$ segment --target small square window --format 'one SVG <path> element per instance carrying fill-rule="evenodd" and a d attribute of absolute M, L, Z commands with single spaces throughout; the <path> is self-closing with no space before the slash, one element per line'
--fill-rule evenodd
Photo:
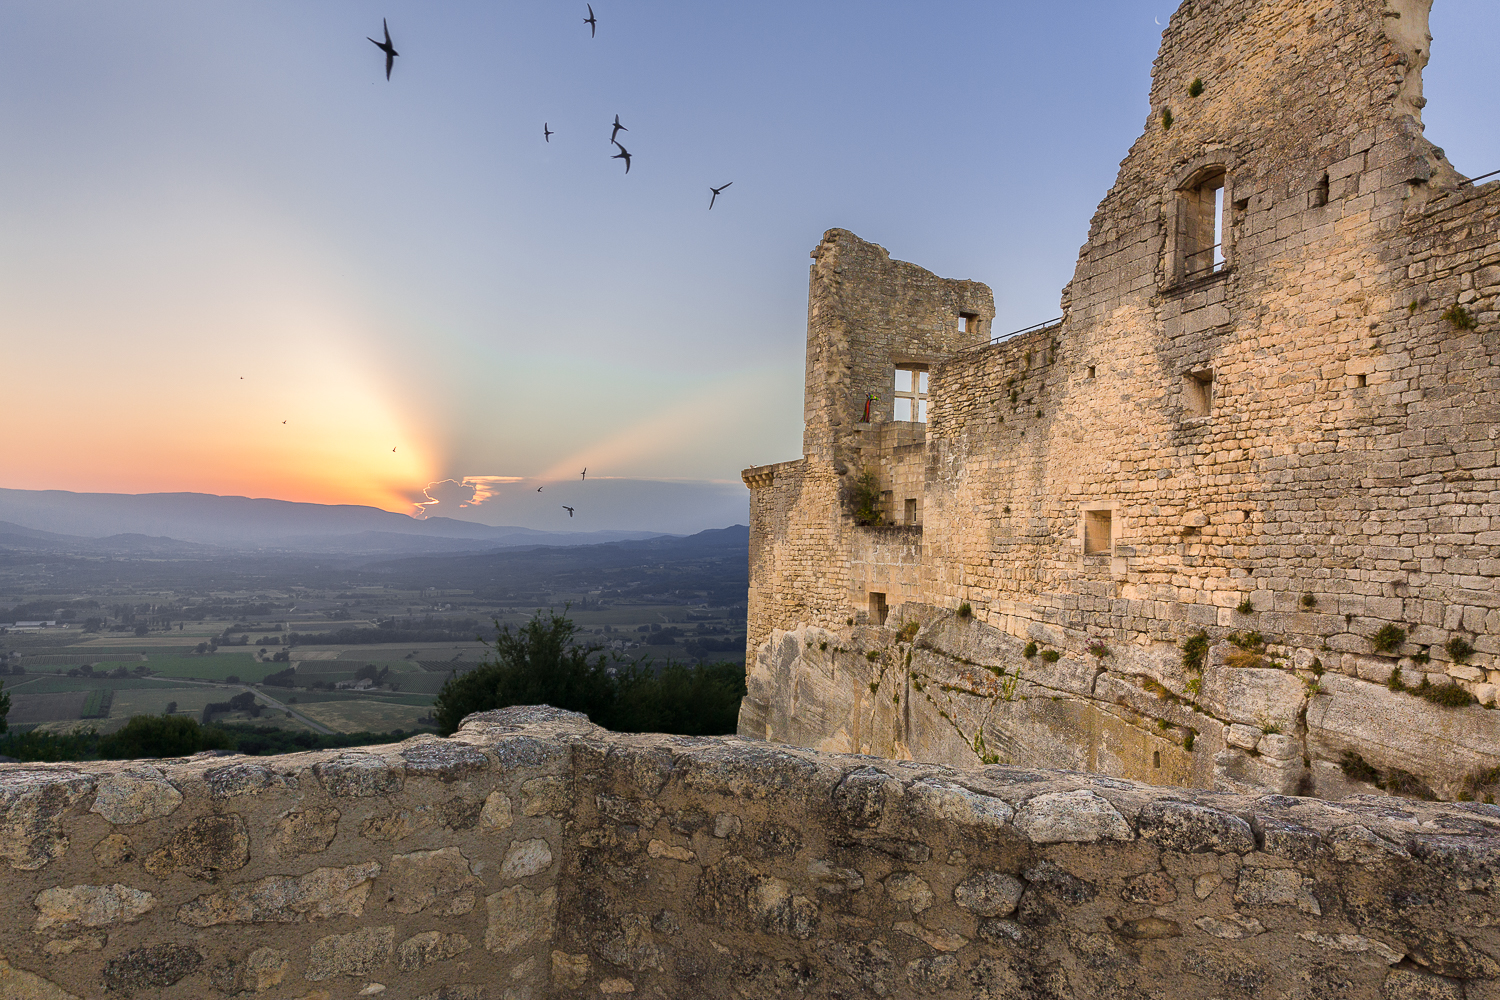
<path fill-rule="evenodd" d="M 869 620 L 878 625 L 882 625 L 886 622 L 888 611 L 885 594 L 872 592 L 868 594 L 869 606 Z"/>
<path fill-rule="evenodd" d="M 1089 510 L 1083 512 L 1084 542 L 1084 555 L 1111 554 L 1113 550 L 1112 535 L 1112 512 L 1108 510 Z"/>
<path fill-rule="evenodd" d="M 1211 415 L 1214 399 L 1214 373 L 1208 369 L 1186 373 L 1183 377 L 1183 403 L 1185 412 L 1190 416 L 1203 417 Z"/>
<path fill-rule="evenodd" d="M 958 328 L 960 333 L 973 333 L 978 331 L 979 327 L 979 318 L 977 314 L 966 312 L 960 312 L 958 319 Z"/>

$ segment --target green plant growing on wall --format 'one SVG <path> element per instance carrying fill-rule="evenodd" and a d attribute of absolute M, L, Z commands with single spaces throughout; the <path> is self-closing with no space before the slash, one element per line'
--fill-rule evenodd
<path fill-rule="evenodd" d="M 1023 657 L 1029 659 L 1033 658 L 1037 655 L 1038 649 L 1037 643 L 1034 641 L 1030 641 L 1023 650 Z"/>
<path fill-rule="evenodd" d="M 1300 599 L 1301 606 L 1306 609 L 1311 609 L 1316 607 L 1318 602 L 1316 595 L 1310 592 L 1305 592 Z"/>
<path fill-rule="evenodd" d="M 1259 631 L 1253 631 L 1246 633 L 1232 633 L 1226 639 L 1233 645 L 1244 651 L 1251 652 L 1260 652 L 1264 650 L 1266 643 L 1264 636 Z"/>
<path fill-rule="evenodd" d="M 1087 651 L 1091 654 L 1100 659 L 1106 656 L 1110 655 L 1110 650 L 1102 641 L 1096 640 L 1087 647 Z"/>
<path fill-rule="evenodd" d="M 828 648 L 828 644 L 826 640 L 819 642 L 819 650 L 825 652 Z"/>
<path fill-rule="evenodd" d="M 1360 754 L 1351 750 L 1345 751 L 1340 762 L 1340 768 L 1345 777 L 1351 780 L 1365 782 L 1379 786 L 1381 777 L 1380 772 L 1366 761 Z"/>
<path fill-rule="evenodd" d="M 1477 698 L 1465 688 L 1453 681 L 1434 686 L 1426 677 L 1416 688 L 1409 689 L 1410 692 L 1432 703 L 1447 707 L 1460 708 L 1469 706 L 1477 703 Z"/>
<path fill-rule="evenodd" d="M 958 607 L 956 614 L 960 619 L 967 619 L 972 617 L 972 609 L 969 602 L 962 602 Z"/>
<path fill-rule="evenodd" d="M 900 641 L 910 643 L 914 638 L 920 627 L 920 623 L 916 621 L 909 621 L 903 625 L 899 633 Z"/>
<path fill-rule="evenodd" d="M 1055 663 L 1060 659 L 1061 655 L 1059 651 L 1050 649 L 1044 651 L 1040 654 L 1042 659 L 1046 662 L 1051 663 Z"/>
<path fill-rule="evenodd" d="M 1388 623 L 1378 630 L 1370 639 L 1373 649 L 1378 653 L 1388 653 L 1394 651 L 1405 641 L 1407 634 L 1406 630 L 1394 624 Z"/>
<path fill-rule="evenodd" d="M 1182 646 L 1182 665 L 1186 671 L 1199 673 L 1203 672 L 1210 646 L 1209 638 L 1206 632 L 1201 630 L 1185 640 Z"/>
<path fill-rule="evenodd" d="M 1397 665 L 1393 670 L 1387 682 L 1388 691 L 1397 692 L 1402 692 L 1408 690 L 1402 678 L 1402 669 Z"/>
<path fill-rule="evenodd" d="M 1445 644 L 1444 648 L 1454 663 L 1463 664 L 1467 663 L 1475 651 L 1473 646 L 1461 636 L 1454 636 Z"/>
<path fill-rule="evenodd" d="M 1255 612 L 1255 608 L 1250 598 L 1246 596 L 1236 607 L 1236 612 L 1241 615 L 1249 615 Z"/>
<path fill-rule="evenodd" d="M 1175 121 L 1172 109 L 1168 107 L 1163 110 L 1161 118 L 1164 130 L 1169 130 Z"/>
<path fill-rule="evenodd" d="M 880 657 L 879 651 L 875 650 L 870 650 L 865 654 L 867 661 L 873 663 L 878 661 Z"/>
<path fill-rule="evenodd" d="M 1442 314 L 1442 318 L 1457 330 L 1474 330 L 1478 325 L 1477 320 L 1470 311 L 1460 304 L 1456 303 Z"/>
<path fill-rule="evenodd" d="M 883 520 L 880 485 L 875 470 L 866 467 L 852 485 L 850 492 L 850 503 L 855 523 L 860 526 L 879 526 Z"/>
<path fill-rule="evenodd" d="M 1419 652 L 1411 657 L 1414 663 L 1420 665 L 1425 665 L 1429 663 L 1431 659 L 1430 650 L 1430 645 L 1425 645 L 1420 647 Z"/>
<path fill-rule="evenodd" d="M 1184 736 L 1183 745 L 1184 751 L 1192 752 L 1198 732 L 1194 729 L 1188 728 Z"/>
<path fill-rule="evenodd" d="M 1201 693 L 1202 683 L 1202 676 L 1193 676 L 1186 681 L 1184 688 L 1187 693 L 1195 696 Z"/>
<path fill-rule="evenodd" d="M 1187 91 L 1190 98 L 1198 98 L 1204 91 L 1204 84 L 1201 78 L 1195 78 L 1190 84 Z"/>

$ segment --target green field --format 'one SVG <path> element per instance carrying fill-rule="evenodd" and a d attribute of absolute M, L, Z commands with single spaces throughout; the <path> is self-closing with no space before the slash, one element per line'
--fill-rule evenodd
<path fill-rule="evenodd" d="M 239 652 L 231 653 L 219 653 L 170 656 L 151 656 L 146 664 L 154 676 L 190 678 L 221 681 L 229 675 L 237 675 L 244 683 L 258 683 L 266 674 L 287 668 L 288 664 L 257 663 L 251 654 Z"/>

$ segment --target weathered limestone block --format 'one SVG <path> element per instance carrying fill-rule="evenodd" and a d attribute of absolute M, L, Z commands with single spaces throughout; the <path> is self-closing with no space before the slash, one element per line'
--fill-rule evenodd
<path fill-rule="evenodd" d="M 0 773 L 0 855 L 14 870 L 38 870 L 63 855 L 70 841 L 63 831 L 63 815 L 94 790 L 96 779 L 69 770 L 7 769 Z"/>
<path fill-rule="evenodd" d="M 908 808 L 917 817 L 965 826 L 998 829 L 1005 827 L 1016 813 L 1010 804 L 999 798 L 977 793 L 957 785 L 929 778 L 913 783 L 906 791 Z M 888 784 L 880 784 L 882 796 L 899 794 L 899 782 L 893 787 Z"/>
<path fill-rule="evenodd" d="M 243 867 L 249 862 L 249 837 L 246 822 L 239 813 L 212 815 L 199 818 L 184 826 L 168 842 L 145 861 L 147 871 L 164 880 L 174 873 L 180 873 L 195 879 L 210 879 Z"/>
<path fill-rule="evenodd" d="M 130 840 L 122 834 L 112 834 L 103 838 L 93 847 L 92 854 L 97 864 L 102 868 L 111 868 L 132 860 L 135 856 L 134 848 Z"/>
<path fill-rule="evenodd" d="M 488 951 L 509 954 L 530 943 L 549 941 L 555 931 L 557 912 L 557 894 L 555 888 L 549 887 L 537 893 L 522 885 L 515 885 L 485 898 L 488 915 L 485 946 Z"/>
<path fill-rule="evenodd" d="M 1296 870 L 1253 867 L 1247 866 L 1240 869 L 1234 900 L 1238 905 L 1249 907 L 1272 906 L 1294 906 L 1303 912 L 1316 916 L 1321 915 L 1322 910 L 1314 892 L 1314 881 Z"/>
<path fill-rule="evenodd" d="M 445 915 L 461 915 L 472 911 L 484 884 L 473 872 L 469 862 L 457 846 L 430 851 L 419 851 L 392 857 L 384 872 L 388 908 L 398 913 L 409 914 L 420 912 L 431 907 L 435 913 Z M 517 867 L 535 863 L 539 857 L 534 851 L 518 856 Z M 546 854 L 548 865 L 551 860 L 550 851 Z M 540 842 L 545 851 L 546 842 Z"/>
<path fill-rule="evenodd" d="M 982 871 L 972 874 L 959 883 L 954 892 L 954 900 L 960 907 L 973 913 L 977 916 L 989 918 L 1007 916 L 1014 912 L 1025 890 L 1025 885 L 1013 875 L 992 871 Z"/>
<path fill-rule="evenodd" d="M 553 983 L 564 989 L 580 989 L 587 983 L 592 973 L 592 963 L 588 954 L 572 954 L 554 949 L 551 954 L 551 964 Z"/>
<path fill-rule="evenodd" d="M 544 776 L 523 781 L 521 789 L 523 815 L 529 817 L 563 813 L 572 807 L 572 795 L 570 783 L 566 778 L 551 776 Z"/>
<path fill-rule="evenodd" d="M 1214 715 L 1232 722 L 1260 729 L 1268 725 L 1277 725 L 1285 732 L 1295 729 L 1302 704 L 1306 697 L 1302 681 L 1289 671 L 1266 668 L 1231 669 L 1210 667 L 1204 674 L 1202 686 L 1202 702 Z"/>
<path fill-rule="evenodd" d="M 1220 917 L 1201 917 L 1194 921 L 1195 926 L 1210 936 L 1223 940 L 1239 940 L 1266 932 L 1264 926 L 1255 918 L 1245 916 L 1236 912 Z"/>
<path fill-rule="evenodd" d="M 607 962 L 615 966 L 637 972 L 649 970 L 665 971 L 665 953 L 655 942 L 650 920 L 646 915 L 638 913 L 627 913 L 619 919 L 619 932 L 608 937 L 599 945 L 599 954 Z"/>
<path fill-rule="evenodd" d="M 337 797 L 366 797 L 395 794 L 401 790 L 405 775 L 404 768 L 393 765 L 384 758 L 373 753 L 347 753 L 333 759 L 316 763 L 313 768 L 314 774 L 328 794 Z"/>
<path fill-rule="evenodd" d="M 403 747 L 399 754 L 405 763 L 407 776 L 415 778 L 427 777 L 436 778 L 445 783 L 461 780 L 489 767 L 490 759 L 477 747 L 431 737 L 421 742 Z"/>
<path fill-rule="evenodd" d="M 480 827 L 486 830 L 499 832 L 509 828 L 513 823 L 512 803 L 509 797 L 498 791 L 489 793 L 486 798 L 480 816 Z"/>
<path fill-rule="evenodd" d="M 94 928 L 138 920 L 157 906 L 153 894 L 116 883 L 111 885 L 80 885 L 67 888 L 48 888 L 39 893 L 32 902 L 38 913 L 34 929 L 38 932 L 71 933 L 83 927 Z"/>
<path fill-rule="evenodd" d="M 291 856 L 323 852 L 336 837 L 341 813 L 336 808 L 314 808 L 289 812 L 278 820 L 272 839 L 273 848 L 279 854 Z"/>
<path fill-rule="evenodd" d="M 328 935 L 314 942 L 310 949 L 308 966 L 303 977 L 314 983 L 340 975 L 351 976 L 368 976 L 390 961 L 394 950 L 395 926 L 379 926 L 361 929 L 345 934 Z"/>
<path fill-rule="evenodd" d="M 282 984 L 290 972 L 291 964 L 286 951 L 268 947 L 259 947 L 248 953 L 243 959 L 231 958 L 214 968 L 210 973 L 210 981 L 218 989 L 231 994 L 246 992 L 262 992 Z"/>
<path fill-rule="evenodd" d="M 451 958 L 470 949 L 471 945 L 466 936 L 459 933 L 444 933 L 437 931 L 427 931 L 415 935 L 401 942 L 396 951 L 396 965 L 402 972 L 411 972 L 430 964 Z"/>
<path fill-rule="evenodd" d="M 105 989 L 127 993 L 138 990 L 171 986 L 197 970 L 203 964 L 204 958 L 198 948 L 186 944 L 165 943 L 133 949 L 105 963 L 102 978 Z"/>
<path fill-rule="evenodd" d="M 920 877 L 910 872 L 899 872 L 886 878 L 883 884 L 887 899 L 901 909 L 916 913 L 920 913 L 932 906 L 935 897 L 928 883 Z"/>
<path fill-rule="evenodd" d="M 99 780 L 94 801 L 89 811 L 100 815 L 114 825 L 131 825 L 170 815 L 180 804 L 183 797 L 180 791 L 165 779 L 161 771 L 153 767 L 137 767 L 126 771 L 105 775 Z"/>
<path fill-rule="evenodd" d="M 271 876 L 249 884 L 202 896 L 183 904 L 177 911 L 177 920 L 190 926 L 203 927 L 234 923 L 285 923 L 361 915 L 373 881 L 382 871 L 377 861 L 342 867 L 322 867 L 301 876 Z"/>
<path fill-rule="evenodd" d="M 1043 794 L 1027 801 L 1015 816 L 1015 827 L 1035 843 L 1091 843 L 1104 839 L 1128 841 L 1136 838 L 1129 824 L 1110 802 L 1093 791 L 1081 789 L 1074 791 Z"/>
<path fill-rule="evenodd" d="M 696 902 L 702 915 L 712 922 L 726 926 L 761 930 L 767 933 L 787 935 L 805 941 L 815 933 L 820 919 L 818 905 L 810 899 L 793 893 L 788 882 L 777 877 L 764 875 L 743 856 L 734 855 L 706 868 L 701 879 Z"/>
<path fill-rule="evenodd" d="M 1211 807 L 1189 802 L 1154 801 L 1142 809 L 1138 823 L 1141 836 L 1157 843 L 1162 849 L 1189 854 L 1208 852 L 1246 854 L 1256 849 L 1256 842 L 1249 825 L 1238 817 Z"/>
<path fill-rule="evenodd" d="M 76 996 L 63 990 L 52 982 L 30 972 L 16 968 L 8 961 L 0 956 L 0 1000 L 80 1000 Z"/>
<path fill-rule="evenodd" d="M 552 851 L 544 839 L 534 838 L 523 841 L 512 841 L 501 865 L 501 876 L 507 878 L 525 878 L 539 874 L 551 867 L 553 859 Z"/>
<path fill-rule="evenodd" d="M 205 772 L 203 777 L 211 797 L 217 801 L 244 795 L 256 795 L 270 790 L 293 791 L 299 787 L 296 777 L 276 772 L 270 767 L 260 763 L 244 762 L 213 768 Z"/>

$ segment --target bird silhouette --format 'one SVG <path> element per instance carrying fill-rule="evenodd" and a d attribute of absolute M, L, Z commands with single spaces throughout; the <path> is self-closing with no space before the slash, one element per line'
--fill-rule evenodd
<path fill-rule="evenodd" d="M 574 508 L 566 505 L 561 505 L 564 509 L 568 511 L 570 518 L 574 517 Z"/>
<path fill-rule="evenodd" d="M 386 61 L 386 75 L 389 82 L 395 56 L 400 54 L 394 49 L 386 21 L 383 17 L 383 27 L 385 39 L 384 44 L 366 36 L 368 39 L 385 53 Z"/>
<path fill-rule="evenodd" d="M 395 453 L 397 449 L 396 447 L 393 447 L 392 452 Z"/>
<path fill-rule="evenodd" d="M 625 147 L 617 142 L 613 143 L 620 149 L 619 153 L 610 158 L 615 158 L 624 159 L 625 163 L 625 173 L 628 174 L 630 169 L 631 155 Z"/>
<path fill-rule="evenodd" d="M 619 131 L 628 131 L 629 129 L 622 125 L 617 114 L 614 121 L 610 142 L 615 142 Z"/>
<path fill-rule="evenodd" d="M 581 473 L 581 480 L 586 480 L 587 468 L 585 467 Z"/>
<path fill-rule="evenodd" d="M 591 38 L 595 37 L 597 20 L 592 9 L 591 4 L 587 4 L 589 13 L 589 17 L 584 19 L 584 22 L 589 24 L 591 29 Z"/>
<path fill-rule="evenodd" d="M 283 425 L 286 425 L 288 421 L 284 420 L 282 422 Z"/>
<path fill-rule="evenodd" d="M 550 144 L 550 135 L 554 133 L 548 128 L 548 123 L 544 122 L 544 140 Z"/>
<path fill-rule="evenodd" d="M 543 487 L 539 486 L 536 491 L 540 493 L 543 489 Z"/>
<path fill-rule="evenodd" d="M 712 193 L 709 210 L 711 210 L 715 202 L 717 197 L 723 190 L 732 185 L 733 182 L 729 182 L 717 188 L 711 187 L 710 189 Z"/>

